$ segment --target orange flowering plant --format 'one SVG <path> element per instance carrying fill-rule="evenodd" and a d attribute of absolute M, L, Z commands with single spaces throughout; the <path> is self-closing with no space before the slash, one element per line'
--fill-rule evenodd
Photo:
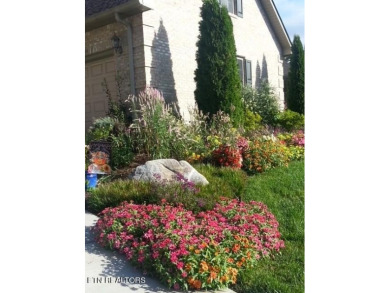
<path fill-rule="evenodd" d="M 186 280 L 190 289 L 219 289 L 236 283 L 239 270 L 245 267 L 251 267 L 260 256 L 254 244 L 250 244 L 248 238 L 236 236 L 234 238 L 231 233 L 226 233 L 224 240 L 218 243 L 212 239 L 207 238 L 207 242 L 202 242 L 197 249 L 194 248 L 185 260 L 186 265 L 185 269 L 189 276 Z"/>
<path fill-rule="evenodd" d="M 284 145 L 277 141 L 260 139 L 256 139 L 250 143 L 249 147 L 243 154 L 243 167 L 247 172 L 252 173 L 261 173 L 271 168 L 284 166 L 288 166 L 289 158 L 288 152 L 288 148 Z"/>
<path fill-rule="evenodd" d="M 270 256 L 285 246 L 278 229 L 278 223 L 273 214 L 269 212 L 265 204 L 253 201 L 248 203 L 222 198 L 220 203 L 215 205 L 214 209 L 196 214 L 187 210 L 182 206 L 172 206 L 164 202 L 160 205 L 137 205 L 125 202 L 114 208 L 107 208 L 100 213 L 100 218 L 95 227 L 98 243 L 108 248 L 117 250 L 126 255 L 127 259 L 143 269 L 146 274 L 151 273 L 156 275 L 165 283 L 176 290 L 181 289 L 219 289 L 236 283 L 240 272 L 243 268 L 252 266 L 258 259 Z"/>

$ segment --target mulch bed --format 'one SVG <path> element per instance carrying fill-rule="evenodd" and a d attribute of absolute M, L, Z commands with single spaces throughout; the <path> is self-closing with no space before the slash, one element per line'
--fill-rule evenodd
<path fill-rule="evenodd" d="M 135 170 L 135 168 L 146 163 L 149 159 L 150 160 L 149 156 L 145 154 L 137 154 L 134 158 L 133 162 L 131 162 L 129 166 L 113 171 L 111 175 L 113 180 L 118 179 L 127 179 L 130 174 Z"/>

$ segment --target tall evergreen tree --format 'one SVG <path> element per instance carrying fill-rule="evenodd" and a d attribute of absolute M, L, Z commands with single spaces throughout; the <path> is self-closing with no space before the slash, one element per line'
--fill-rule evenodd
<path fill-rule="evenodd" d="M 299 113 L 304 114 L 304 89 L 305 85 L 304 74 L 304 50 L 299 36 L 295 34 L 292 46 L 292 54 L 290 60 L 290 69 L 288 74 L 287 83 L 286 100 L 287 104 L 287 108 L 291 110 Z"/>
<path fill-rule="evenodd" d="M 241 91 L 241 83 L 239 75 L 236 57 L 236 50 L 233 32 L 233 25 L 226 7 L 221 7 L 217 0 L 204 0 L 201 10 L 200 34 L 198 40 L 196 58 L 198 66 L 195 72 L 195 79 L 196 83 L 195 98 L 199 108 L 205 113 L 215 114 L 219 109 L 229 114 L 235 127 L 242 122 L 244 114 Z"/>

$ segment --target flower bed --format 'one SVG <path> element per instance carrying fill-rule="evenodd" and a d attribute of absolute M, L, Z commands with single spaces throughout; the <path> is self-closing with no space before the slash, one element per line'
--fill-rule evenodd
<path fill-rule="evenodd" d="M 243 155 L 244 159 L 243 164 L 244 169 L 249 173 L 261 173 L 267 170 L 275 167 L 288 166 L 289 157 L 283 144 L 277 141 L 256 139 L 251 144 L 249 148 Z"/>
<path fill-rule="evenodd" d="M 215 206 L 213 210 L 196 214 L 186 210 L 182 206 L 174 207 L 164 203 L 160 205 L 137 205 L 125 202 L 116 208 L 107 208 L 100 213 L 100 218 L 95 227 L 98 241 L 103 246 L 120 251 L 126 255 L 127 259 L 143 269 L 145 273 L 155 274 L 170 287 L 177 289 L 217 289 L 236 283 L 237 276 L 242 268 L 252 266 L 259 258 L 269 256 L 283 248 L 284 243 L 278 230 L 278 223 L 273 214 L 269 212 L 265 205 L 254 201 L 247 203 L 221 198 L 221 202 Z"/>
<path fill-rule="evenodd" d="M 217 166 L 224 167 L 229 167 L 237 169 L 240 169 L 242 166 L 242 157 L 239 148 L 228 145 L 221 145 L 218 149 L 214 150 L 212 154 L 214 164 Z"/>

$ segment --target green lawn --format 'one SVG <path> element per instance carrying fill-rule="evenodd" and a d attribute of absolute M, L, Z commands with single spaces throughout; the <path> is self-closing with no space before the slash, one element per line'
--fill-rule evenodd
<path fill-rule="evenodd" d="M 265 203 L 278 220 L 280 225 L 280 231 L 285 242 L 286 248 L 282 250 L 281 254 L 272 259 L 264 259 L 254 268 L 248 269 L 240 273 L 239 281 L 236 287 L 232 289 L 240 293 L 278 293 L 299 293 L 304 292 L 304 161 L 298 162 L 291 162 L 288 168 L 277 168 L 249 178 L 247 184 L 243 197 L 244 201 L 256 200 Z"/>

